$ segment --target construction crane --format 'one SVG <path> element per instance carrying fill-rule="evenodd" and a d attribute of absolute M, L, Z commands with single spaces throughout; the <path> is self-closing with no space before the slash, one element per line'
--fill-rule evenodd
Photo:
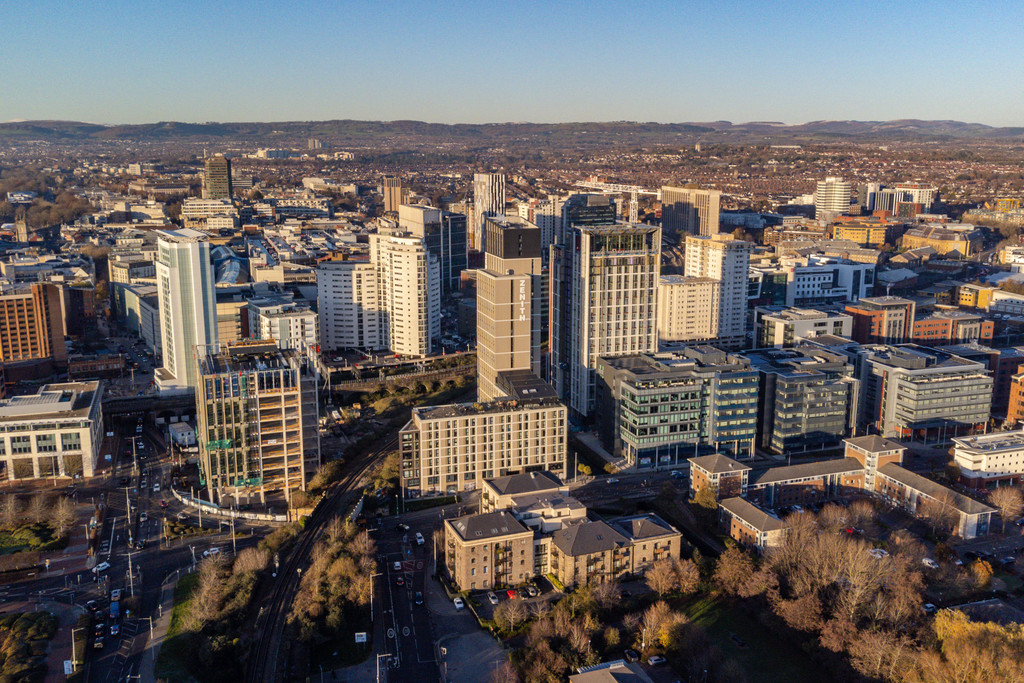
<path fill-rule="evenodd" d="M 606 193 L 630 193 L 629 214 L 629 221 L 635 224 L 638 220 L 638 196 L 642 194 L 647 195 L 655 195 L 660 199 L 661 191 L 653 191 L 637 186 L 589 181 L 580 181 L 574 184 L 579 187 L 584 188 L 600 190 Z"/>

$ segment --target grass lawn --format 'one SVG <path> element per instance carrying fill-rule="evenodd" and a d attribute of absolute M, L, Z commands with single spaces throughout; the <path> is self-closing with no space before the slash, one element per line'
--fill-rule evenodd
<path fill-rule="evenodd" d="M 733 608 L 711 596 L 701 596 L 681 604 L 681 608 L 690 620 L 704 629 L 712 641 L 720 648 L 727 659 L 734 659 L 744 667 L 750 680 L 764 683 L 818 680 L 820 672 L 811 660 L 800 648 L 786 640 L 776 637 L 737 608 Z M 742 647 L 731 638 L 732 633 L 745 643 Z"/>
<path fill-rule="evenodd" d="M 310 662 L 310 672 L 318 672 L 321 665 L 325 671 L 330 671 L 362 662 L 369 656 L 373 648 L 372 640 L 373 630 L 368 611 L 362 611 L 355 620 L 347 620 L 341 632 L 332 640 L 312 647 Z M 366 632 L 368 642 L 364 644 L 357 644 L 354 637 L 357 632 Z"/>
<path fill-rule="evenodd" d="M 192 656 L 189 645 L 189 634 L 182 632 L 182 619 L 190 606 L 193 593 L 198 584 L 199 574 L 193 573 L 181 577 L 176 585 L 174 593 L 174 604 L 169 627 L 158 656 L 155 669 L 157 678 L 177 682 L 187 682 L 196 680 L 189 674 L 186 664 L 187 659 Z"/>

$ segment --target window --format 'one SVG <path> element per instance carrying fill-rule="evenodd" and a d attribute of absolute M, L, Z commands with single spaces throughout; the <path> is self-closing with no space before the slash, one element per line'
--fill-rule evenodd
<path fill-rule="evenodd" d="M 61 451 L 77 451 L 81 450 L 81 435 L 77 431 L 72 433 L 61 433 Z"/>
<path fill-rule="evenodd" d="M 28 453 L 31 452 L 31 442 L 29 436 L 16 436 L 11 438 L 11 450 L 12 454 Z"/>

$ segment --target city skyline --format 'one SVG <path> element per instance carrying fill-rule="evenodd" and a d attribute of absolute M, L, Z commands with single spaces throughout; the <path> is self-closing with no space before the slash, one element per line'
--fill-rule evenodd
<path fill-rule="evenodd" d="M 709 12 L 691 3 L 652 2 L 630 7 L 628 15 L 611 3 L 479 6 L 455 2 L 442 13 L 421 4 L 299 3 L 282 10 L 228 3 L 215 15 L 196 3 L 182 4 L 177 22 L 158 9 L 124 3 L 59 5 L 61 23 L 52 23 L 58 5 L 45 2 L 7 8 L 11 31 L 0 88 L 17 95 L 0 101 L 0 121 L 62 119 L 116 124 L 160 121 L 419 120 L 445 123 L 611 121 L 774 121 L 948 119 L 998 126 L 1021 124 L 1019 99 L 1007 94 L 1006 84 L 1024 80 L 1024 59 L 1012 28 L 1024 17 L 1024 8 L 1009 4 L 905 3 L 878 17 L 853 4 L 834 7 L 824 25 L 817 6 L 799 1 L 769 10 L 754 2 L 736 2 Z M 877 50 L 878 30 L 888 25 L 899 37 Z"/>

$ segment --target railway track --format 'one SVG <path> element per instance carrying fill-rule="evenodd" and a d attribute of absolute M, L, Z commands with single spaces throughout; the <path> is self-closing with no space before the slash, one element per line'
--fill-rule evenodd
<path fill-rule="evenodd" d="M 346 496 L 357 491 L 361 480 L 369 471 L 381 462 L 387 453 L 397 448 L 398 438 L 397 432 L 372 453 L 365 457 L 360 467 L 349 473 L 334 485 L 309 518 L 305 527 L 280 567 L 271 596 L 257 618 L 255 632 L 259 635 L 251 657 L 246 680 L 255 683 L 263 683 L 285 679 L 278 676 L 281 660 L 279 656 L 282 635 L 287 622 L 288 611 L 300 580 L 300 570 L 309 558 L 311 549 L 328 523 L 345 509 L 344 500 Z"/>

